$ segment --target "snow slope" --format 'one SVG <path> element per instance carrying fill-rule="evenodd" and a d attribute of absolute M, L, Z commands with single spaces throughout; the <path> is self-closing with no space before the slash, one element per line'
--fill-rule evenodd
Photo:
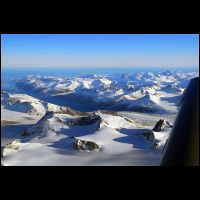
<path fill-rule="evenodd" d="M 136 121 L 122 113 L 116 113 L 108 111 L 98 111 L 94 113 L 88 113 L 88 115 L 84 117 L 77 115 L 63 114 L 51 112 L 48 112 L 35 123 L 31 123 L 24 127 L 21 123 L 12 126 L 16 127 L 14 136 L 13 134 L 11 139 L 15 139 L 15 145 L 4 148 L 4 156 L 2 160 L 2 165 L 159 165 L 160 153 L 169 134 L 170 129 L 166 129 L 164 132 L 154 133 L 156 137 L 153 141 L 149 141 L 144 137 L 143 133 L 151 129 L 156 122 L 158 118 L 153 121 L 151 126 L 148 125 L 142 126 Z M 87 141 L 92 141 L 99 145 L 102 150 L 98 152 L 81 151 L 73 149 L 72 141 L 72 137 Z M 10 126 L 2 128 L 4 133 L 2 136 L 5 146 L 5 142 L 10 133 L 9 134 Z M 92 121 L 85 120 L 90 115 L 98 116 L 100 120 Z M 158 148 L 152 148 L 153 143 L 158 143 Z M 84 123 L 80 123 L 80 117 Z M 78 124 L 73 122 L 78 121 Z M 17 145 L 17 150 L 15 149 Z"/>

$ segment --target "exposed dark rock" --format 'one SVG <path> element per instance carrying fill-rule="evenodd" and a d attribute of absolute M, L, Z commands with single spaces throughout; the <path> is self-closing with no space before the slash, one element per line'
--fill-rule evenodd
<path fill-rule="evenodd" d="M 73 144 L 73 148 L 77 150 L 87 150 L 91 151 L 96 150 L 100 150 L 99 144 L 98 146 L 95 142 L 89 141 L 87 141 L 75 138 L 76 137 L 72 137 L 73 141 L 74 139 Z"/>
<path fill-rule="evenodd" d="M 146 138 L 144 139 L 147 139 L 149 141 L 153 141 L 155 138 L 154 134 L 152 130 L 149 130 L 141 134 Z"/>
<path fill-rule="evenodd" d="M 1 127 L 2 127 L 9 125 L 16 124 L 19 123 L 15 121 L 1 120 L 1 121 Z"/>
<path fill-rule="evenodd" d="M 63 123 L 63 119 L 62 121 L 59 117 L 54 117 L 54 119 L 58 122 Z"/>
<path fill-rule="evenodd" d="M 15 140 L 11 142 L 6 145 L 5 146 L 3 149 L 3 150 L 7 148 L 7 149 L 18 150 L 19 150 L 19 144 L 21 144 L 17 141 Z"/>
<path fill-rule="evenodd" d="M 72 109 L 68 107 L 61 107 L 60 111 L 61 110 L 60 112 L 56 112 L 54 113 L 66 114 L 74 116 L 75 115 L 87 116 L 90 114 L 87 112 L 82 112 L 75 110 Z"/>
<path fill-rule="evenodd" d="M 21 136 L 25 137 L 28 136 L 37 135 L 43 135 L 49 132 L 50 131 L 54 132 L 55 131 L 53 127 L 51 126 L 51 122 L 48 120 L 54 117 L 54 121 L 55 121 L 64 125 L 65 122 L 61 119 L 53 115 L 57 113 L 58 112 L 51 111 L 47 111 L 46 113 L 36 124 L 29 128 L 25 130 L 21 133 Z M 89 125 L 99 120 L 100 116 L 90 115 L 89 116 L 83 117 L 77 118 L 79 119 L 74 119 L 70 121 L 66 122 L 68 126 L 83 125 Z M 67 114 L 71 114 L 66 110 Z M 74 110 L 69 109 L 70 112 Z M 66 109 L 68 109 L 67 107 Z M 75 113 L 74 114 L 75 116 Z M 99 124 L 100 126 L 100 123 Z"/>
<path fill-rule="evenodd" d="M 133 123 L 133 121 L 125 117 L 124 118 L 125 120 L 131 123 Z"/>
<path fill-rule="evenodd" d="M 158 143 L 155 143 L 150 147 L 154 148 L 158 148 L 159 144 L 158 146 Z"/>
<path fill-rule="evenodd" d="M 106 114 L 107 114 L 115 116 L 119 116 L 120 115 L 116 112 L 109 110 L 100 110 L 101 113 Z"/>
<path fill-rule="evenodd" d="M 78 125 L 83 126 L 90 125 L 94 123 L 98 123 L 97 122 L 99 123 L 99 126 L 102 120 L 100 116 L 95 114 L 91 114 L 93 115 L 90 115 L 86 117 L 81 117 L 72 121 L 67 122 L 67 125 L 70 126 L 74 126 Z"/>
<path fill-rule="evenodd" d="M 50 111 L 47 111 L 45 114 L 38 122 L 41 121 L 49 119 L 53 117 L 54 116 L 54 112 Z"/>
<path fill-rule="evenodd" d="M 160 119 L 156 124 L 154 128 L 151 130 L 157 132 L 161 131 L 164 126 L 164 119 Z"/>
<path fill-rule="evenodd" d="M 116 131 L 120 132 L 120 128 L 115 128 Z"/>
<path fill-rule="evenodd" d="M 33 120 L 35 118 L 29 117 L 23 117 L 24 119 L 29 120 Z"/>
<path fill-rule="evenodd" d="M 167 121 L 165 122 L 168 127 L 172 128 L 174 126 Z"/>
<path fill-rule="evenodd" d="M 141 105 L 136 105 L 130 109 L 132 110 L 130 111 L 141 112 L 143 113 L 148 112 L 153 113 L 157 111 L 157 109 L 152 107 L 150 107 L 143 105 L 139 106 Z M 128 108 L 127 110 L 129 110 Z"/>
<path fill-rule="evenodd" d="M 38 125 L 43 124 L 45 122 L 47 122 L 45 121 L 53 117 L 55 113 L 52 111 L 47 111 L 45 115 L 35 124 L 35 126 Z"/>
<path fill-rule="evenodd" d="M 106 125 L 109 125 L 109 123 L 105 121 L 102 122 Z"/>
<path fill-rule="evenodd" d="M 55 90 L 53 94 L 56 95 L 64 93 L 69 93 L 74 91 L 69 89 L 64 89 L 58 90 L 57 88 L 56 92 Z"/>
<path fill-rule="evenodd" d="M 51 130 L 53 131 L 55 130 L 50 127 L 50 122 L 47 120 L 50 119 L 54 116 L 55 113 L 52 111 L 47 111 L 45 115 L 35 124 L 31 127 L 25 130 L 21 133 L 21 136 L 25 137 L 27 136 L 36 135 L 34 134 L 41 135 L 46 134 L 47 132 Z"/>

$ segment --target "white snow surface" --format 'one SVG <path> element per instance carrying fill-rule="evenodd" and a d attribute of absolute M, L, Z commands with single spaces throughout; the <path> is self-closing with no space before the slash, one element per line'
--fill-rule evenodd
<path fill-rule="evenodd" d="M 171 128 L 165 127 L 159 132 L 154 132 L 155 139 L 152 141 L 147 140 L 142 134 L 152 129 L 161 118 L 173 124 L 178 110 L 177 104 L 181 96 L 188 84 L 191 78 L 198 76 L 198 73 L 173 73 L 169 72 L 155 73 L 148 73 L 126 74 L 119 76 L 86 75 L 74 78 L 64 77 L 42 76 L 36 76 L 30 75 L 18 82 L 18 87 L 35 92 L 39 92 L 45 95 L 55 97 L 62 94 L 67 97 L 70 94 L 71 101 L 81 101 L 83 106 L 90 103 L 86 97 L 90 97 L 95 103 L 104 105 L 107 110 L 116 110 L 118 113 L 106 112 L 99 110 L 95 110 L 94 114 L 102 120 L 90 124 L 82 125 L 70 125 L 69 122 L 80 119 L 82 116 L 78 113 L 74 115 L 62 111 L 66 109 L 65 107 L 50 103 L 25 94 L 12 94 L 4 92 L 1 93 L 1 120 L 14 121 L 17 123 L 1 127 L 1 146 L 4 146 L 10 142 L 14 141 L 13 144 L 17 145 L 18 149 L 4 148 L 1 164 L 6 166 L 15 165 L 40 165 L 44 166 L 53 165 L 65 166 L 70 165 L 76 166 L 89 165 L 137 165 L 141 166 L 148 165 L 159 165 L 161 157 L 161 152 L 166 141 L 170 134 Z M 100 146 L 102 150 L 89 152 L 74 149 L 72 143 L 72 136 L 82 140 L 90 141 L 94 142 Z M 24 131 L 28 132 L 29 136 L 21 136 Z M 158 148 L 151 148 L 155 143 L 158 144 Z M 44 114 L 48 112 L 53 112 L 48 116 Z"/>
<path fill-rule="evenodd" d="M 23 119 L 17 119 L 18 124 L 2 127 L 2 133 L 1 137 L 3 146 L 12 141 L 17 141 L 19 148 L 18 150 L 8 149 L 4 149 L 4 156 L 2 159 L 2 165 L 40 165 L 44 166 L 49 165 L 107 165 L 159 165 L 161 155 L 161 151 L 171 129 L 167 129 L 161 132 L 154 132 L 156 138 L 156 142 L 160 145 L 157 149 L 152 149 L 151 147 L 154 142 L 146 140 L 142 134 L 146 130 L 150 130 L 161 117 L 160 115 L 152 116 L 139 113 L 127 112 L 120 112 L 117 116 L 110 114 L 105 114 L 98 110 L 95 114 L 100 116 L 102 120 L 100 127 L 95 123 L 83 126 L 79 125 L 75 126 L 68 126 L 65 122 L 79 118 L 79 116 L 71 116 L 67 114 L 55 114 L 50 118 L 40 118 L 37 115 L 34 120 L 30 118 L 25 124 Z M 72 136 L 83 140 L 92 141 L 99 145 L 103 149 L 98 152 L 89 152 L 79 151 L 72 148 Z M 28 130 L 34 134 L 25 138 L 21 134 L 24 130 Z M 1 112 L 4 113 L 4 120 L 8 116 L 9 110 L 2 108 Z M 170 116 L 171 122 L 175 118 Z M 145 115 L 146 119 L 142 116 Z"/>

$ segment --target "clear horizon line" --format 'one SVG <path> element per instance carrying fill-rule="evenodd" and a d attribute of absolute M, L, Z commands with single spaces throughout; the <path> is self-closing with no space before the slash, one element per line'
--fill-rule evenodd
<path fill-rule="evenodd" d="M 195 68 L 199 68 L 199 66 L 30 66 L 26 65 L 28 66 L 1 66 L 1 68 L 28 68 L 26 69 L 31 68 L 66 68 L 64 69 L 71 68 L 92 68 L 90 69 L 95 68 L 187 68 L 185 67 L 191 68 L 189 67 Z"/>

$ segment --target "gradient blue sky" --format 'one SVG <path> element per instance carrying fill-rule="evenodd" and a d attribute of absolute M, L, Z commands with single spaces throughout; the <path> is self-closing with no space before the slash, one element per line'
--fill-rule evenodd
<path fill-rule="evenodd" d="M 199 67 L 199 35 L 195 34 L 1 34 L 1 66 L 4 67 L 184 67 Z"/>

